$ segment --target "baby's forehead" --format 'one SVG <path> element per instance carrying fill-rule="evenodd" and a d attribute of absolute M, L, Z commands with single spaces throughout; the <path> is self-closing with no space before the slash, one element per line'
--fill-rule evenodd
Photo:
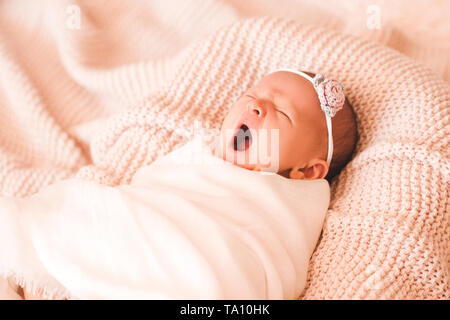
<path fill-rule="evenodd" d="M 298 75 L 291 72 L 281 71 L 276 72 L 272 73 L 265 76 L 254 86 L 257 88 L 268 88 L 277 93 L 282 94 L 295 94 L 296 92 L 303 91 L 315 93 L 312 83 L 306 79 Z"/>
<path fill-rule="evenodd" d="M 279 71 L 267 75 L 258 82 L 255 85 L 251 90 L 261 91 L 263 93 L 267 93 L 273 96 L 280 96 L 287 99 L 301 110 L 305 103 L 308 105 L 317 100 L 318 103 L 317 95 L 310 81 L 294 73 L 283 71 Z"/>

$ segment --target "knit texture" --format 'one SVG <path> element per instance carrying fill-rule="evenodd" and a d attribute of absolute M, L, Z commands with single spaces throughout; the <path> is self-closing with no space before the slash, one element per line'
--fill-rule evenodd
<path fill-rule="evenodd" d="M 332 183 L 332 197 L 321 238 L 310 263 L 307 287 L 300 299 L 450 299 L 450 219 L 449 215 L 450 157 L 450 85 L 430 69 L 387 47 L 325 28 L 303 24 L 288 19 L 264 17 L 240 20 L 214 6 L 206 7 L 216 24 L 194 36 L 191 29 L 184 35 L 167 30 L 165 39 L 150 28 L 143 28 L 138 34 L 136 25 L 146 14 L 117 2 L 90 1 L 79 5 L 84 13 L 80 30 L 67 28 L 64 14 L 69 2 L 59 1 L 52 10 L 29 9 L 26 26 L 21 28 L 20 7 L 15 11 L 11 2 L 1 3 L 9 9 L 9 15 L 0 22 L 0 194 L 20 197 L 30 195 L 56 180 L 74 176 L 110 185 L 129 183 L 135 171 L 190 139 L 189 130 L 197 120 L 207 129 L 218 129 L 227 111 L 240 94 L 269 72 L 279 68 L 291 68 L 322 73 L 343 83 L 349 100 L 355 109 L 360 137 L 353 159 Z M 46 36 L 35 37 L 33 31 L 36 24 L 44 21 Z M 161 45 L 149 48 L 142 40 L 160 36 Z M 176 20 L 201 15 L 197 10 L 190 11 Z M 36 44 L 32 49 L 22 50 L 27 43 Z M 165 12 L 155 4 L 154 12 Z M 186 41 L 174 41 L 179 36 Z"/>

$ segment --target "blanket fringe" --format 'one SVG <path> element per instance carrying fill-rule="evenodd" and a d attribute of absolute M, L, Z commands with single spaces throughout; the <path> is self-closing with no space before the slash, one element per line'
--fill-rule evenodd
<path fill-rule="evenodd" d="M 56 288 L 51 288 L 43 284 L 38 281 L 31 280 L 27 280 L 25 276 L 17 274 L 13 272 L 0 272 L 0 277 L 8 281 L 10 280 L 19 287 L 25 290 L 33 295 L 42 297 L 43 299 L 52 300 L 69 300 L 73 298 L 67 290 L 63 290 Z M 20 294 L 18 291 L 17 293 L 23 297 L 23 294 Z"/>

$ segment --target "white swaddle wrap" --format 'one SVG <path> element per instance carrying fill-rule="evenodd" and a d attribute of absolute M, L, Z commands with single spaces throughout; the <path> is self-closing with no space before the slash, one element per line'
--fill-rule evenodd
<path fill-rule="evenodd" d="M 59 182 L 26 199 L 0 198 L 0 276 L 14 276 L 22 282 L 45 289 L 47 293 L 70 294 L 72 298 L 97 299 L 296 299 L 305 286 L 308 263 L 317 242 L 329 203 L 329 186 L 326 180 L 303 181 L 287 179 L 278 175 L 263 174 L 242 169 L 204 152 L 201 164 L 173 163 L 185 159 L 196 143 L 190 143 L 137 172 L 131 184 L 113 188 L 78 179 L 70 179 Z M 211 164 L 204 164 L 205 159 L 211 160 Z"/>

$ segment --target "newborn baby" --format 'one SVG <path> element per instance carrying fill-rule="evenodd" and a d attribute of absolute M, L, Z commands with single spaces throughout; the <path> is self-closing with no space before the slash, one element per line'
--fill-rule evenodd
<path fill-rule="evenodd" d="M 335 80 L 323 80 L 320 75 L 313 78 L 314 74 L 285 69 L 281 69 L 266 76 L 255 86 L 246 91 L 234 104 L 223 122 L 221 133 L 222 147 L 220 151 L 223 159 L 250 170 L 265 170 L 269 167 L 258 155 L 269 153 L 269 158 L 277 162 L 277 171 L 280 175 L 294 179 L 318 179 L 325 178 L 329 180 L 343 168 L 349 160 L 355 147 L 357 136 L 355 116 L 351 107 L 344 95 L 342 86 Z M 274 140 L 270 132 L 275 129 L 280 133 Z M 265 131 L 267 138 L 259 139 L 256 135 Z M 255 140 L 265 143 L 255 144 Z M 273 144 L 277 144 L 277 148 L 273 148 Z"/>
<path fill-rule="evenodd" d="M 0 223 L 5 229 L 0 239 L 29 253 L 23 256 L 15 255 L 14 272 L 24 275 L 33 274 L 54 284 L 78 298 L 122 298 L 291 299 L 297 297 L 305 286 L 307 266 L 318 239 L 329 200 L 329 185 L 323 178 L 332 179 L 350 159 L 357 139 L 355 118 L 351 107 L 345 99 L 342 86 L 336 81 L 293 70 L 283 69 L 266 76 L 237 100 L 224 120 L 218 142 L 207 155 L 219 161 L 216 167 L 203 165 L 176 166 L 169 160 L 184 159 L 183 151 L 193 152 L 188 144 L 138 171 L 130 184 L 112 188 L 86 181 L 68 179 L 48 187 L 29 199 L 0 199 L 0 211 L 8 214 L 0 217 Z M 35 296 L 25 287 L 24 298 L 40 298 L 39 291 Z M 29 235 L 33 246 L 15 234 L 20 232 Z M 18 216 L 23 220 L 14 223 L 12 219 Z M 258 171 L 278 173 L 265 175 Z"/>

